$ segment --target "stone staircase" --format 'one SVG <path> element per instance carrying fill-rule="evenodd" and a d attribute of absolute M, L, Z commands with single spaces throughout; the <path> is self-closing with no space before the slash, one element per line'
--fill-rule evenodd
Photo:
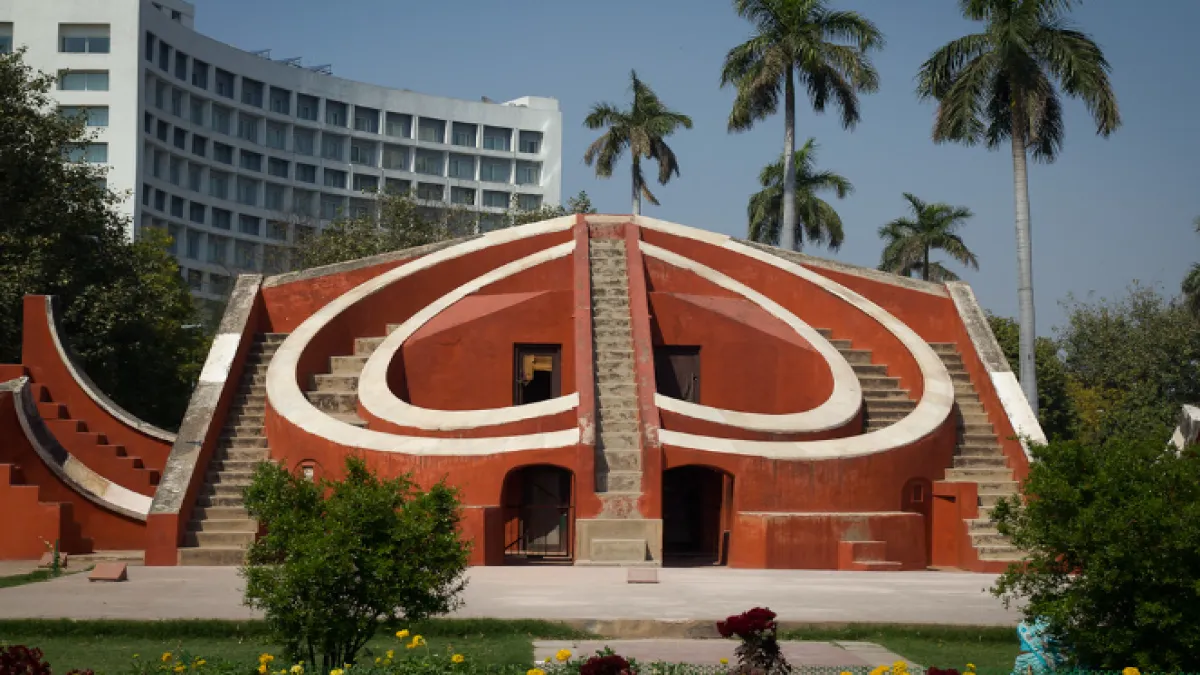
<path fill-rule="evenodd" d="M 642 520 L 637 503 L 642 494 L 642 471 L 632 333 L 625 243 L 623 239 L 589 239 L 589 257 L 591 287 L 593 346 L 597 408 L 595 462 L 596 490 L 603 507 L 598 518 L 581 522 L 580 564 L 609 565 L 634 565 L 651 563 L 648 546 L 661 522 Z"/>
<path fill-rule="evenodd" d="M 270 360 L 285 338 L 286 334 L 261 334 L 256 336 L 247 358 L 239 389 L 230 409 L 216 451 L 209 463 L 205 486 L 198 499 L 184 544 L 179 553 L 181 565 L 233 566 L 243 564 L 246 548 L 254 541 L 258 528 L 244 507 L 243 492 L 250 483 L 256 464 L 270 460 L 264 426 L 266 392 L 266 375 Z"/>
<path fill-rule="evenodd" d="M 368 359 L 384 340 L 383 336 L 355 338 L 353 354 L 330 357 L 330 372 L 313 375 L 306 396 L 313 405 L 335 418 L 356 426 L 365 427 L 367 423 L 357 415 L 357 390 L 359 378 Z M 388 335 L 397 328 L 400 324 L 388 324 L 387 329 Z"/>
<path fill-rule="evenodd" d="M 864 416 L 864 434 L 887 426 L 904 418 L 915 408 L 916 404 L 910 397 L 909 390 L 901 388 L 899 378 L 887 376 L 887 365 L 873 363 L 871 350 L 852 349 L 852 340 L 832 339 L 832 330 L 824 328 L 817 328 L 818 332 L 832 343 L 839 351 L 851 366 L 858 378 L 863 392 Z"/>
<path fill-rule="evenodd" d="M 945 480 L 949 482 L 974 482 L 978 485 L 979 518 L 967 521 L 969 533 L 980 560 L 1007 562 L 1023 560 L 1024 556 L 998 529 L 989 516 L 991 508 L 1002 498 L 1018 494 L 1019 488 L 1008 465 L 993 426 L 988 420 L 981 401 L 964 366 L 961 355 L 953 343 L 930 343 L 946 367 L 954 384 L 956 403 L 954 413 L 957 418 L 958 434 L 953 467 L 947 470 Z"/>

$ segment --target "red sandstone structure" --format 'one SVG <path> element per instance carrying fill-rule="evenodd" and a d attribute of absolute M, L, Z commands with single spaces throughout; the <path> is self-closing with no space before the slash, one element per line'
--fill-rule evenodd
<path fill-rule="evenodd" d="M 737 567 L 905 571 L 937 566 L 992 572 L 1021 557 L 988 520 L 988 508 L 1015 490 L 1029 468 L 1027 441 L 1043 436 L 968 286 L 923 282 L 757 245 L 644 217 L 567 216 L 461 240 L 273 277 L 240 277 L 177 435 L 141 423 L 98 392 L 73 360 L 56 325 L 51 298 L 26 298 L 23 364 L 0 367 L 0 558 L 38 558 L 55 539 L 64 552 L 142 549 L 148 565 L 237 564 L 257 531 L 240 496 L 256 462 L 269 459 L 314 478 L 338 474 L 348 453 L 358 453 L 385 476 L 408 472 L 423 484 L 445 478 L 462 491 L 464 533 L 477 566 L 550 559 L 584 565 L 726 564 Z"/>

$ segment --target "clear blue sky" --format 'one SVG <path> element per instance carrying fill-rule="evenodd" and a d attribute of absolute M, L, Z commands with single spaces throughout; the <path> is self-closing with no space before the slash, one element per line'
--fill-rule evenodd
<path fill-rule="evenodd" d="M 271 48 L 275 57 L 303 56 L 307 65 L 331 63 L 340 77 L 458 98 L 506 100 L 529 94 L 559 99 L 564 121 L 563 195 L 586 189 L 601 212 L 629 212 L 628 163 L 624 160 L 611 180 L 599 180 L 581 159 L 595 132 L 582 128 L 582 118 L 596 100 L 626 103 L 629 69 L 636 69 L 668 105 L 691 116 L 696 126 L 669 141 L 681 161 L 682 176 L 655 190 L 663 206 L 644 208 L 647 215 L 734 235 L 745 235 L 745 205 L 760 168 L 782 152 L 783 119 L 771 117 L 750 133 L 728 135 L 725 124 L 734 92 L 718 88 L 720 65 L 727 50 L 748 36 L 749 26 L 733 13 L 727 0 L 492 1 L 416 2 L 389 0 L 196 0 L 198 30 L 247 50 Z M 1175 293 L 1188 266 L 1200 258 L 1200 238 L 1190 223 L 1200 212 L 1200 43 L 1193 38 L 1200 21 L 1200 3 L 1194 0 L 1092 1 L 1075 11 L 1073 19 L 1100 42 L 1111 63 L 1125 125 L 1108 140 L 1098 138 L 1081 104 L 1068 103 L 1066 149 L 1057 163 L 1030 168 L 1038 332 L 1046 335 L 1064 319 L 1060 301 L 1070 295 L 1119 296 L 1134 279 Z M 804 100 L 799 103 L 798 137 L 814 136 L 820 145 L 819 164 L 851 179 L 857 192 L 835 205 L 845 221 L 846 243 L 832 258 L 874 267 L 880 254 L 879 225 L 904 213 L 901 192 L 969 207 L 976 213 L 963 235 L 980 260 L 980 272 L 961 271 L 988 310 L 1015 317 L 1017 304 L 1011 161 L 1008 153 L 933 144 L 929 139 L 933 108 L 913 96 L 915 72 L 931 50 L 974 28 L 958 15 L 954 0 L 835 0 L 837 6 L 863 12 L 885 32 L 888 45 L 874 57 L 883 82 L 879 92 L 862 99 L 862 122 L 852 133 L 841 129 L 832 115 L 815 116 Z"/>

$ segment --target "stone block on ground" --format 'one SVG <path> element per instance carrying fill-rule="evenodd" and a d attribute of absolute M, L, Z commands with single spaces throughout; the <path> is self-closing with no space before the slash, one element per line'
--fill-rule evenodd
<path fill-rule="evenodd" d="M 99 581 L 116 582 L 128 581 L 127 572 L 127 564 L 120 562 L 103 562 L 96 565 L 88 577 L 89 582 Z"/>
<path fill-rule="evenodd" d="M 658 569 L 653 567 L 632 567 L 628 569 L 627 582 L 631 584 L 658 584 Z"/>
<path fill-rule="evenodd" d="M 52 553 L 44 553 L 38 563 L 38 567 L 48 569 L 53 567 L 53 563 L 54 557 Z M 59 567 L 65 569 L 68 565 L 69 555 L 64 553 L 59 553 Z"/>

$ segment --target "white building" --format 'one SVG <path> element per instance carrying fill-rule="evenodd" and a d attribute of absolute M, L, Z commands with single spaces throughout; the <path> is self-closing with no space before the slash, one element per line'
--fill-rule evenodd
<path fill-rule="evenodd" d="M 97 137 L 83 158 L 108 164 L 108 187 L 133 195 L 123 206 L 131 221 L 130 237 L 145 227 L 165 227 L 174 237 L 174 250 L 189 286 L 201 297 L 218 298 L 229 290 L 233 274 L 242 271 L 282 272 L 290 245 L 306 231 L 342 214 L 369 213 L 373 208 L 372 191 L 414 191 L 429 207 L 467 206 L 482 212 L 484 228 L 513 202 L 524 210 L 561 202 L 561 114 L 555 99 L 527 97 L 504 103 L 451 99 L 370 85 L 330 76 L 327 68 L 309 68 L 241 50 L 194 32 L 194 6 L 179 0 L 0 0 L 0 51 L 25 46 L 30 66 L 59 76 L 54 98 L 69 112 L 84 112 Z"/>

